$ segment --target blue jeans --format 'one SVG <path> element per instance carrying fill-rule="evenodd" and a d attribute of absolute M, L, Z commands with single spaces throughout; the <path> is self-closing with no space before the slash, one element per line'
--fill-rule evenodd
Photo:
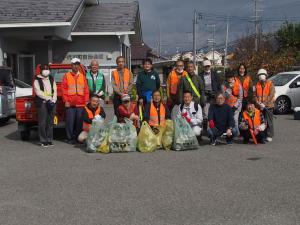
<path fill-rule="evenodd" d="M 215 128 L 208 128 L 207 131 L 208 137 L 209 137 L 211 141 L 216 140 L 217 138 L 222 136 L 224 132 L 225 134 L 226 132 L 227 131 L 222 131 L 218 130 L 215 126 Z M 237 132 L 236 128 L 232 128 L 232 136 L 228 137 L 226 137 L 226 141 L 229 142 L 231 142 L 235 136 L 236 137 L 238 134 L 238 130 Z"/>

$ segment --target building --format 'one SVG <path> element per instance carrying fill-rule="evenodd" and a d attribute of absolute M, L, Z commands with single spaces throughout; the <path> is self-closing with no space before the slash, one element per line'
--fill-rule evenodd
<path fill-rule="evenodd" d="M 217 51 L 210 51 L 208 52 L 203 56 L 212 62 L 212 64 L 214 60 L 214 65 L 218 66 L 222 66 L 222 62 L 223 58 L 222 54 Z"/>
<path fill-rule="evenodd" d="M 115 58 L 120 55 L 125 56 L 128 65 L 130 68 L 131 58 L 131 43 L 142 43 L 142 34 L 140 18 L 139 5 L 137 1 L 129 2 L 124 2 L 97 0 L 16 0 L 12 1 L 0 1 L 0 65 L 7 65 L 12 67 L 16 77 L 25 82 L 31 84 L 36 64 L 53 63 L 69 63 L 72 57 L 77 57 L 81 59 L 84 65 L 88 65 L 92 59 L 98 59 L 107 81 L 109 84 L 111 71 L 116 67 Z"/>

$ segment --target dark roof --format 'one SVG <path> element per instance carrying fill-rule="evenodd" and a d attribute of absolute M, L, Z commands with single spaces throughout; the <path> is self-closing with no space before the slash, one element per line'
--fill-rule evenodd
<path fill-rule="evenodd" d="M 140 60 L 145 59 L 151 55 L 152 50 L 148 45 L 144 43 L 142 44 L 135 43 L 131 45 L 131 56 L 132 60 Z"/>
<path fill-rule="evenodd" d="M 11 1 L 7 0 L 0 0 L 0 24 L 26 23 L 54 22 L 70 22 L 77 9 L 82 1 L 83 0 L 15 0 Z"/>
<path fill-rule="evenodd" d="M 100 4 L 96 6 L 87 6 L 77 25 L 73 31 L 76 32 L 110 32 L 121 31 L 119 32 L 126 31 L 134 31 L 135 28 L 136 18 L 138 11 L 138 1 L 128 2 L 116 2 L 108 3 L 100 1 Z"/>

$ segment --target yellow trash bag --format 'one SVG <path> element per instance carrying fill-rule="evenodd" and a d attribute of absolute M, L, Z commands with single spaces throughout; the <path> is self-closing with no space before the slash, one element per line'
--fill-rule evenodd
<path fill-rule="evenodd" d="M 166 124 L 163 135 L 162 136 L 162 143 L 163 149 L 167 150 L 171 150 L 173 142 L 174 134 L 174 124 L 172 120 L 166 120 Z"/>
<path fill-rule="evenodd" d="M 105 154 L 111 153 L 110 152 L 108 140 L 108 136 L 107 134 L 103 141 L 100 145 L 97 150 L 97 152 Z"/>
<path fill-rule="evenodd" d="M 149 153 L 155 151 L 157 148 L 157 138 L 156 136 L 147 122 L 143 122 L 138 137 L 138 150 L 143 153 Z"/>
<path fill-rule="evenodd" d="M 154 133 L 156 137 L 157 143 L 157 149 L 161 149 L 163 148 L 162 143 L 162 138 L 165 130 L 165 126 L 160 126 L 158 127 L 152 128 L 152 130 Z"/>

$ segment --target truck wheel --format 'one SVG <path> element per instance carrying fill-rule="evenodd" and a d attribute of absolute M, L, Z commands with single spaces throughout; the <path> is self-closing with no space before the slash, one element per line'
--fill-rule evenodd
<path fill-rule="evenodd" d="M 20 131 L 21 140 L 24 141 L 28 141 L 30 138 L 30 130 L 29 129 L 25 131 Z"/>

